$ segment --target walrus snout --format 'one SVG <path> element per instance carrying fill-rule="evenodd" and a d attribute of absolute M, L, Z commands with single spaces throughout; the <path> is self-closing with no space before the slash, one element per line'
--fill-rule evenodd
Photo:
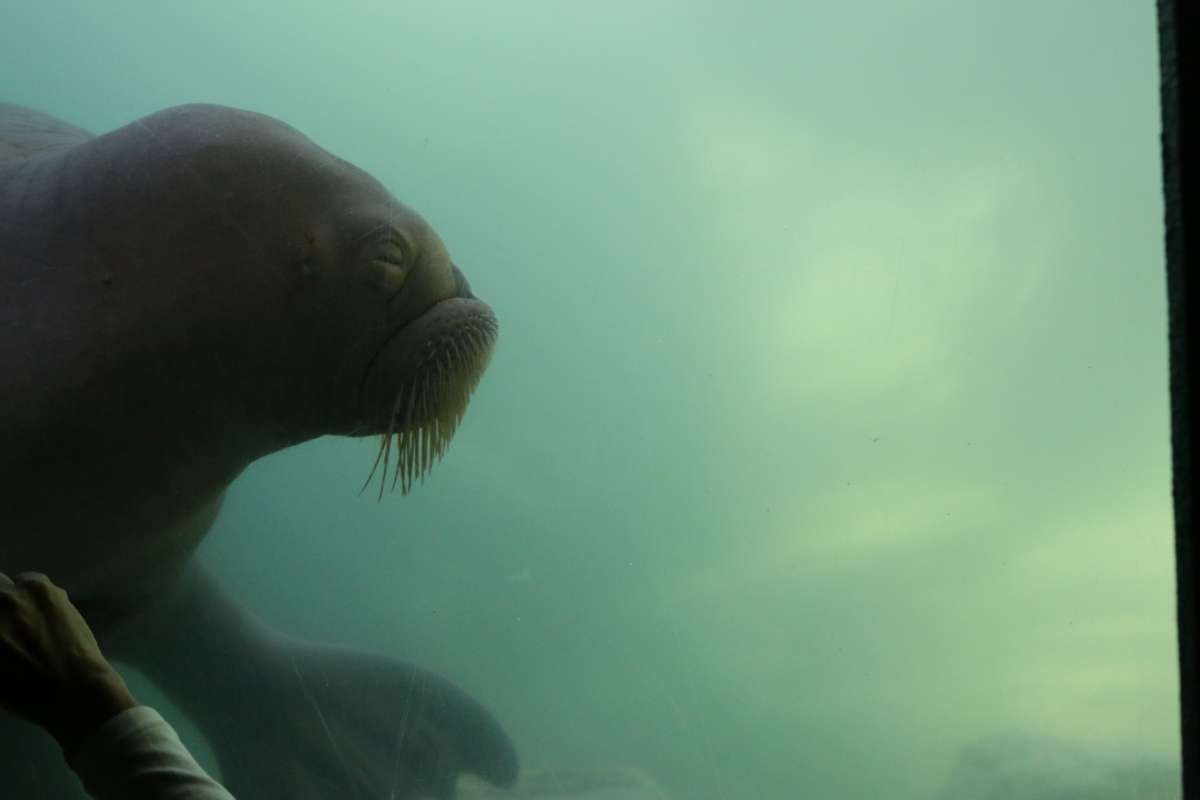
<path fill-rule="evenodd" d="M 439 460 L 464 414 L 470 398 L 489 361 L 498 332 L 498 322 L 489 305 L 473 296 L 463 274 L 455 267 L 454 274 L 464 295 L 442 300 L 399 331 L 376 356 L 368 370 L 360 391 L 354 436 L 381 434 L 385 437 L 368 485 L 382 461 L 384 483 L 395 448 L 395 468 L 392 485 L 399 484 L 403 494 Z"/>

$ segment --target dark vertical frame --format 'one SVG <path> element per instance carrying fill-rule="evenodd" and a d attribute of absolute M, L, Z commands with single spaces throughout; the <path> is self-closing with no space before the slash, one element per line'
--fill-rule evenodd
<path fill-rule="evenodd" d="M 1200 532 L 1196 531 L 1200 510 L 1200 493 L 1197 486 L 1200 423 L 1199 392 L 1189 380 L 1200 380 L 1200 277 L 1197 266 L 1195 220 L 1198 185 L 1196 106 L 1196 4 L 1187 0 L 1158 0 L 1161 83 L 1163 169 L 1165 206 L 1172 433 L 1176 538 L 1177 601 L 1184 798 L 1200 800 L 1200 657 Z"/>

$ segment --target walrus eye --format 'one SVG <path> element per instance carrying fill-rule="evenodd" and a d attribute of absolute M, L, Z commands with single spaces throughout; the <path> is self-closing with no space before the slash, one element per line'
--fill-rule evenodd
<path fill-rule="evenodd" d="M 390 264 L 403 267 L 407 261 L 407 249 L 403 242 L 399 242 L 394 240 L 388 240 L 386 243 L 382 253 L 377 257 L 377 260 Z"/>
<path fill-rule="evenodd" d="M 381 251 L 374 259 L 375 263 L 383 269 L 385 286 L 389 295 L 400 287 L 407 275 L 411 265 L 411 259 L 409 255 L 409 249 L 404 242 L 390 239 L 383 246 Z"/>

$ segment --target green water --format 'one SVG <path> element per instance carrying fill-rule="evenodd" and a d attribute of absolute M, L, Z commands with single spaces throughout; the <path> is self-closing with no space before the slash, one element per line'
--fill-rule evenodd
<path fill-rule="evenodd" d="M 373 175 L 431 221 L 502 324 L 500 347 L 446 459 L 410 497 L 357 495 L 374 459 L 374 443 L 323 439 L 260 461 L 239 479 L 202 553 L 240 597 L 286 631 L 417 659 L 454 679 L 498 714 L 529 767 L 633 766 L 680 800 L 892 800 L 1171 797 L 1178 749 L 1163 265 L 1154 6 L 1149 2 L 440 2 L 7 2 L 0 9 L 0 99 L 33 106 L 100 133 L 175 103 L 208 101 L 278 116 Z M 1006 794 L 992 790 L 995 774 L 1019 775 Z"/>

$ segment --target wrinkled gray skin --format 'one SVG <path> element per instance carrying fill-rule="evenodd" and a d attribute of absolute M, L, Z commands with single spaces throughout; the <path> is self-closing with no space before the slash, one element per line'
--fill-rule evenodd
<path fill-rule="evenodd" d="M 422 344 L 414 339 L 491 313 L 470 291 L 434 230 L 368 175 L 326 152 L 286 125 L 258 114 L 203 104 L 169 109 L 99 137 L 27 108 L 0 104 L 0 572 L 42 571 L 67 590 L 94 628 L 106 653 L 147 673 L 201 727 L 217 754 L 226 783 L 238 800 L 321 800 L 452 797 L 457 773 L 466 771 L 505 785 L 517 776 L 515 753 L 499 726 L 481 706 L 444 680 L 413 665 L 365 653 L 301 642 L 267 628 L 221 589 L 191 555 L 217 515 L 226 487 L 251 461 L 322 434 L 363 435 L 384 432 L 406 363 L 400 354 Z M 16 800 L 73 800 L 84 796 L 50 737 L 0 710 L 0 792 Z"/>

